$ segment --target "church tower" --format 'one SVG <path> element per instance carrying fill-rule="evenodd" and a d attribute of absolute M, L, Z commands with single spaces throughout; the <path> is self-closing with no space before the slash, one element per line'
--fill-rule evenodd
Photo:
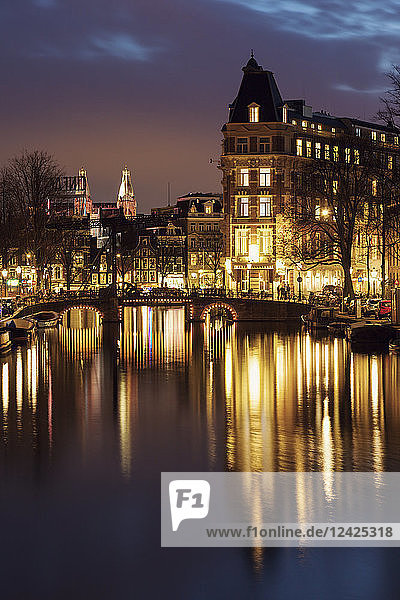
<path fill-rule="evenodd" d="M 132 183 L 131 178 L 131 174 L 127 167 L 125 167 L 122 172 L 121 182 L 118 194 L 117 203 L 117 208 L 122 208 L 125 216 L 128 217 L 136 217 L 136 202 Z"/>

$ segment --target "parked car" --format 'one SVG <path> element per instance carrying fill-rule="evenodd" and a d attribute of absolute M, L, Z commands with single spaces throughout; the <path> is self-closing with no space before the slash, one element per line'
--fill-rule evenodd
<path fill-rule="evenodd" d="M 379 306 L 376 311 L 376 318 L 383 318 L 390 317 L 391 313 L 391 301 L 389 300 L 381 300 L 379 304 Z"/>
<path fill-rule="evenodd" d="M 370 298 L 372 299 L 368 299 L 362 309 L 363 314 L 365 317 L 376 316 L 377 310 L 379 310 L 379 306 L 381 301 L 379 298 Z"/>
<path fill-rule="evenodd" d="M 329 295 L 327 296 L 333 295 L 338 297 L 341 298 L 343 294 L 343 288 L 339 286 L 331 285 L 325 285 L 323 288 L 322 293 L 325 295 Z"/>

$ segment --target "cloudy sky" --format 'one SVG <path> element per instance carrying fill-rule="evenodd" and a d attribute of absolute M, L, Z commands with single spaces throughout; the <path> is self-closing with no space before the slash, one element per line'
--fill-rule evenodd
<path fill-rule="evenodd" d="M 209 160 L 218 158 L 221 138 L 220 129 L 227 117 L 227 106 L 235 97 L 242 75 L 241 68 L 247 61 L 252 47 L 258 62 L 275 73 L 283 98 L 303 97 L 317 110 L 322 108 L 334 114 L 373 119 L 387 83 L 384 73 L 394 64 L 400 64 L 400 7 L 397 0 L 261 0 L 3 0 L 0 5 L 0 51 L 1 162 L 24 148 L 44 148 L 53 154 L 71 175 L 83 165 L 87 168 L 94 201 L 114 200 L 118 189 L 121 169 L 126 163 L 132 171 L 140 212 L 165 203 L 167 184 L 170 180 L 173 197 L 191 191 L 219 191 L 220 173 Z"/>

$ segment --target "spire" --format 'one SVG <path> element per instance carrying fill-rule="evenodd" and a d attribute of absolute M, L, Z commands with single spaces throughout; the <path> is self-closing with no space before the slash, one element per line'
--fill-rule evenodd
<path fill-rule="evenodd" d="M 79 214 L 81 216 L 85 216 L 89 215 L 92 211 L 92 203 L 89 186 L 86 168 L 82 167 L 79 170 L 79 191 L 75 200 L 75 214 Z"/>
<path fill-rule="evenodd" d="M 131 178 L 131 174 L 126 165 L 122 172 L 121 183 L 119 189 L 117 200 L 117 208 L 123 208 L 124 216 L 136 216 L 136 202 Z"/>
<path fill-rule="evenodd" d="M 254 52 L 252 48 L 251 52 L 251 56 L 249 60 L 246 65 L 242 68 L 243 72 L 260 71 L 262 71 L 262 67 L 259 65 L 254 57 Z"/>

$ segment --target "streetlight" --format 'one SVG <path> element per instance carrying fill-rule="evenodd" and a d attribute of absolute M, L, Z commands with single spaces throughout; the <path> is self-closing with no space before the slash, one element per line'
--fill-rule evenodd
<path fill-rule="evenodd" d="M 22 270 L 21 266 L 17 266 L 16 271 L 16 273 L 18 277 L 18 293 L 20 296 L 21 288 L 20 290 L 21 284 L 21 276 Z"/>
<path fill-rule="evenodd" d="M 6 281 L 8 273 L 7 269 L 4 268 L 1 273 L 2 274 L 4 290 L 4 294 L 6 297 L 7 293 Z"/>

